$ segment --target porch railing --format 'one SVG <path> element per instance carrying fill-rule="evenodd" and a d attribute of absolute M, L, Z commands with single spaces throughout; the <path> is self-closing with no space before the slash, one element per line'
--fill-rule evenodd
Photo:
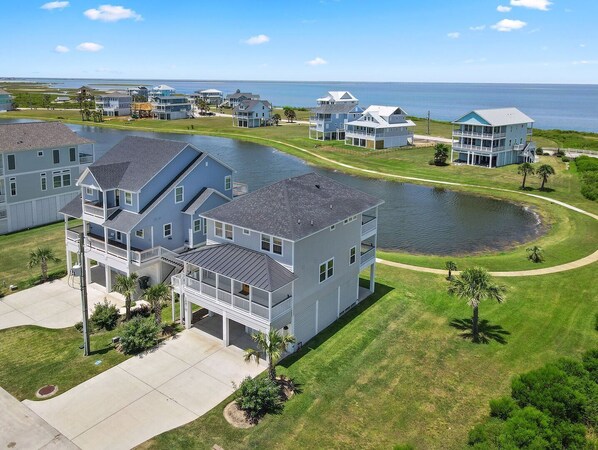
<path fill-rule="evenodd" d="M 366 234 L 376 229 L 377 227 L 377 218 L 373 216 L 363 215 L 362 216 L 362 232 L 361 230 L 362 235 Z"/>

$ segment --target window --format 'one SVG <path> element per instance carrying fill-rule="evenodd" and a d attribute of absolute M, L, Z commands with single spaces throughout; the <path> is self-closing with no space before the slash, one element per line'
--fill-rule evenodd
<path fill-rule="evenodd" d="M 334 272 L 334 259 L 331 259 L 319 265 L 319 279 L 320 283 L 332 277 Z"/>
<path fill-rule="evenodd" d="M 172 224 L 170 223 L 166 224 L 164 224 L 163 229 L 163 235 L 165 238 L 173 236 L 172 235 Z"/>
<path fill-rule="evenodd" d="M 8 170 L 15 170 L 16 166 L 15 155 L 13 154 L 9 155 L 7 155 L 7 160 Z"/>
<path fill-rule="evenodd" d="M 92 196 L 93 194 L 93 189 L 89 187 L 85 187 L 87 188 L 85 189 L 86 195 Z"/>
<path fill-rule="evenodd" d="M 71 182 L 70 175 L 70 171 L 63 171 L 62 174 L 62 181 L 63 187 L 65 187 L 70 186 Z"/>
<path fill-rule="evenodd" d="M 271 248 L 271 237 L 268 235 L 266 235 L 262 234 L 261 239 L 261 249 L 269 252 Z"/>
<path fill-rule="evenodd" d="M 61 173 L 59 172 L 53 172 L 52 177 L 53 175 L 53 188 L 56 189 L 61 188 L 62 186 L 62 180 Z"/>
<path fill-rule="evenodd" d="M 40 182 L 42 192 L 47 190 L 47 180 L 46 173 L 41 173 L 40 176 Z"/>
<path fill-rule="evenodd" d="M 229 224 L 225 224 L 224 232 L 225 234 L 225 239 L 232 240 L 233 240 L 233 226 Z"/>
<path fill-rule="evenodd" d="M 222 222 L 215 222 L 215 230 L 214 232 L 215 236 L 222 237 L 223 237 L 223 226 Z"/>
<path fill-rule="evenodd" d="M 74 148 L 69 148 L 69 158 L 71 162 L 75 162 L 76 160 L 76 148 L 72 147 Z"/>
<path fill-rule="evenodd" d="M 124 195 L 124 201 L 125 205 L 127 205 L 131 206 L 133 204 L 133 200 L 132 193 L 130 192 L 126 192 L 125 190 Z"/>
<path fill-rule="evenodd" d="M 184 201 L 184 190 L 183 186 L 179 186 L 175 188 L 175 203 L 180 203 Z"/>
<path fill-rule="evenodd" d="M 138 229 L 140 230 L 136 230 L 135 233 L 136 236 L 143 239 L 144 237 L 144 230 L 142 229 Z"/>
<path fill-rule="evenodd" d="M 42 151 L 38 151 L 37 154 L 38 157 L 42 157 L 44 156 L 44 152 Z"/>
<path fill-rule="evenodd" d="M 17 194 L 17 187 L 16 178 L 10 178 L 9 183 L 9 188 L 11 197 L 12 196 L 16 196 Z"/>
<path fill-rule="evenodd" d="M 207 219 L 203 218 L 204 219 L 200 219 L 202 220 L 202 224 L 203 234 L 205 235 L 207 232 Z"/>
<path fill-rule="evenodd" d="M 335 230 L 335 225 L 331 225 L 333 226 L 330 226 L 330 231 L 331 231 Z"/>
<path fill-rule="evenodd" d="M 355 246 L 350 249 L 350 265 L 355 263 L 356 261 L 356 248 Z"/>
<path fill-rule="evenodd" d="M 250 230 L 248 229 L 243 229 L 243 234 L 246 235 L 250 235 Z"/>
<path fill-rule="evenodd" d="M 225 190 L 230 190 L 232 186 L 232 181 L 231 176 L 226 176 L 225 179 Z"/>
<path fill-rule="evenodd" d="M 59 164 L 60 160 L 60 152 L 58 149 L 54 149 L 56 150 L 53 150 L 53 163 L 55 164 Z"/>
<path fill-rule="evenodd" d="M 196 232 L 200 232 L 201 230 L 201 219 L 197 219 L 193 221 L 193 231 Z"/>
<path fill-rule="evenodd" d="M 272 249 L 273 253 L 280 255 L 282 255 L 282 240 L 279 238 L 273 237 L 273 242 Z"/>
<path fill-rule="evenodd" d="M 121 241 L 122 239 L 122 233 L 120 231 L 116 231 L 116 239 L 117 241 Z"/>

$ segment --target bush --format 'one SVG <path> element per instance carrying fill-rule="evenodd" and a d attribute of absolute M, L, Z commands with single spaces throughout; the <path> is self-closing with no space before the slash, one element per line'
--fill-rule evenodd
<path fill-rule="evenodd" d="M 242 382 L 236 394 L 236 401 L 240 409 L 244 411 L 250 421 L 256 422 L 267 413 L 279 413 L 282 409 L 281 392 L 279 386 L 267 377 L 262 377 L 253 379 L 247 376 Z"/>
<path fill-rule="evenodd" d="M 74 325 L 74 327 L 78 332 L 82 333 L 83 331 L 83 323 L 81 320 Z"/>
<path fill-rule="evenodd" d="M 555 154 L 556 157 L 560 158 L 564 156 L 565 156 L 565 152 L 559 148 L 559 150 L 558 148 Z"/>
<path fill-rule="evenodd" d="M 585 172 L 598 171 L 598 158 L 594 158 L 587 156 L 583 155 L 575 158 L 575 162 L 578 170 L 580 173 Z"/>
<path fill-rule="evenodd" d="M 581 186 L 580 190 L 583 196 L 591 200 L 598 200 L 598 171 L 588 171 L 586 172 L 582 172 L 580 176 Z"/>
<path fill-rule="evenodd" d="M 582 357 L 582 361 L 585 369 L 589 374 L 595 383 L 598 383 L 598 349 L 596 349 L 585 352 Z"/>
<path fill-rule="evenodd" d="M 161 324 L 162 334 L 165 336 L 173 336 L 179 332 L 183 330 L 182 329 L 181 325 L 176 323 L 177 322 L 173 322 L 169 323 L 165 323 Z"/>
<path fill-rule="evenodd" d="M 565 156 L 564 156 L 560 159 L 562 159 L 562 162 L 570 162 L 570 158 Z"/>
<path fill-rule="evenodd" d="M 538 147 L 536 150 L 536 155 L 540 155 L 540 156 L 544 154 L 542 147 Z"/>
<path fill-rule="evenodd" d="M 518 406 L 514 399 L 510 397 L 501 397 L 503 398 L 495 399 L 490 401 L 490 416 L 498 418 L 502 420 L 507 420 L 518 408 Z"/>
<path fill-rule="evenodd" d="M 95 305 L 95 309 L 90 318 L 91 322 L 96 329 L 100 329 L 111 330 L 115 328 L 117 324 L 119 316 L 119 312 L 115 305 L 110 303 L 105 299 L 103 303 L 98 303 Z"/>
<path fill-rule="evenodd" d="M 161 331 L 160 326 L 156 324 L 154 320 L 147 318 L 135 317 L 124 325 L 120 338 L 120 342 L 121 350 L 127 354 L 132 354 L 140 352 L 156 345 L 158 341 L 158 337 Z"/>
<path fill-rule="evenodd" d="M 150 305 L 143 303 L 131 310 L 131 317 L 148 317 L 150 316 L 152 311 Z"/>

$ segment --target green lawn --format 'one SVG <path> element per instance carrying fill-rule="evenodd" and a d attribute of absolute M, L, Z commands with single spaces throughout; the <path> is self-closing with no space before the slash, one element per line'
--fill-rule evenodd
<path fill-rule="evenodd" d="M 561 356 L 574 356 L 598 344 L 598 334 L 594 329 L 594 314 L 598 305 L 598 298 L 592 286 L 598 264 L 571 272 L 548 276 L 503 280 L 509 289 L 506 304 L 483 303 L 480 309 L 482 319 L 487 319 L 495 329 L 493 335 L 506 339 L 504 345 L 492 339 L 488 345 L 475 345 L 461 338 L 460 331 L 448 325 L 452 320 L 470 317 L 470 307 L 444 293 L 448 284 L 442 277 L 378 266 L 378 286 L 375 297 L 359 306 L 307 344 L 299 355 L 284 361 L 279 369 L 302 384 L 303 393 L 288 401 L 283 414 L 268 417 L 255 428 L 248 430 L 232 429 L 222 417 L 223 408 L 230 399 L 192 423 L 159 436 L 144 444 L 142 448 L 211 448 L 215 443 L 227 449 L 262 448 L 292 449 L 315 448 L 389 448 L 398 443 L 408 443 L 418 448 L 462 448 L 470 428 L 486 416 L 488 400 L 509 392 L 510 378 Z"/>

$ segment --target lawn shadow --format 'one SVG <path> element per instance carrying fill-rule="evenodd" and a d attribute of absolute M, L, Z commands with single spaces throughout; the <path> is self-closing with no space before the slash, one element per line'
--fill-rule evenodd
<path fill-rule="evenodd" d="M 505 337 L 511 334 L 500 325 L 492 325 L 487 319 L 479 320 L 479 343 L 488 344 L 493 341 L 503 345 L 507 344 Z M 459 330 L 464 331 L 459 335 L 464 339 L 473 340 L 472 329 L 472 318 L 465 318 L 463 319 L 454 319 L 450 322 L 450 326 Z"/>
<path fill-rule="evenodd" d="M 278 365 L 287 368 L 296 362 L 296 361 L 309 352 L 316 349 L 339 331 L 372 306 L 380 299 L 389 293 L 395 288 L 377 282 L 375 290 L 371 295 L 340 316 L 338 319 L 307 342 L 303 343 L 300 349 L 284 358 Z M 369 280 L 360 279 L 360 286 L 364 287 L 369 286 Z"/>

